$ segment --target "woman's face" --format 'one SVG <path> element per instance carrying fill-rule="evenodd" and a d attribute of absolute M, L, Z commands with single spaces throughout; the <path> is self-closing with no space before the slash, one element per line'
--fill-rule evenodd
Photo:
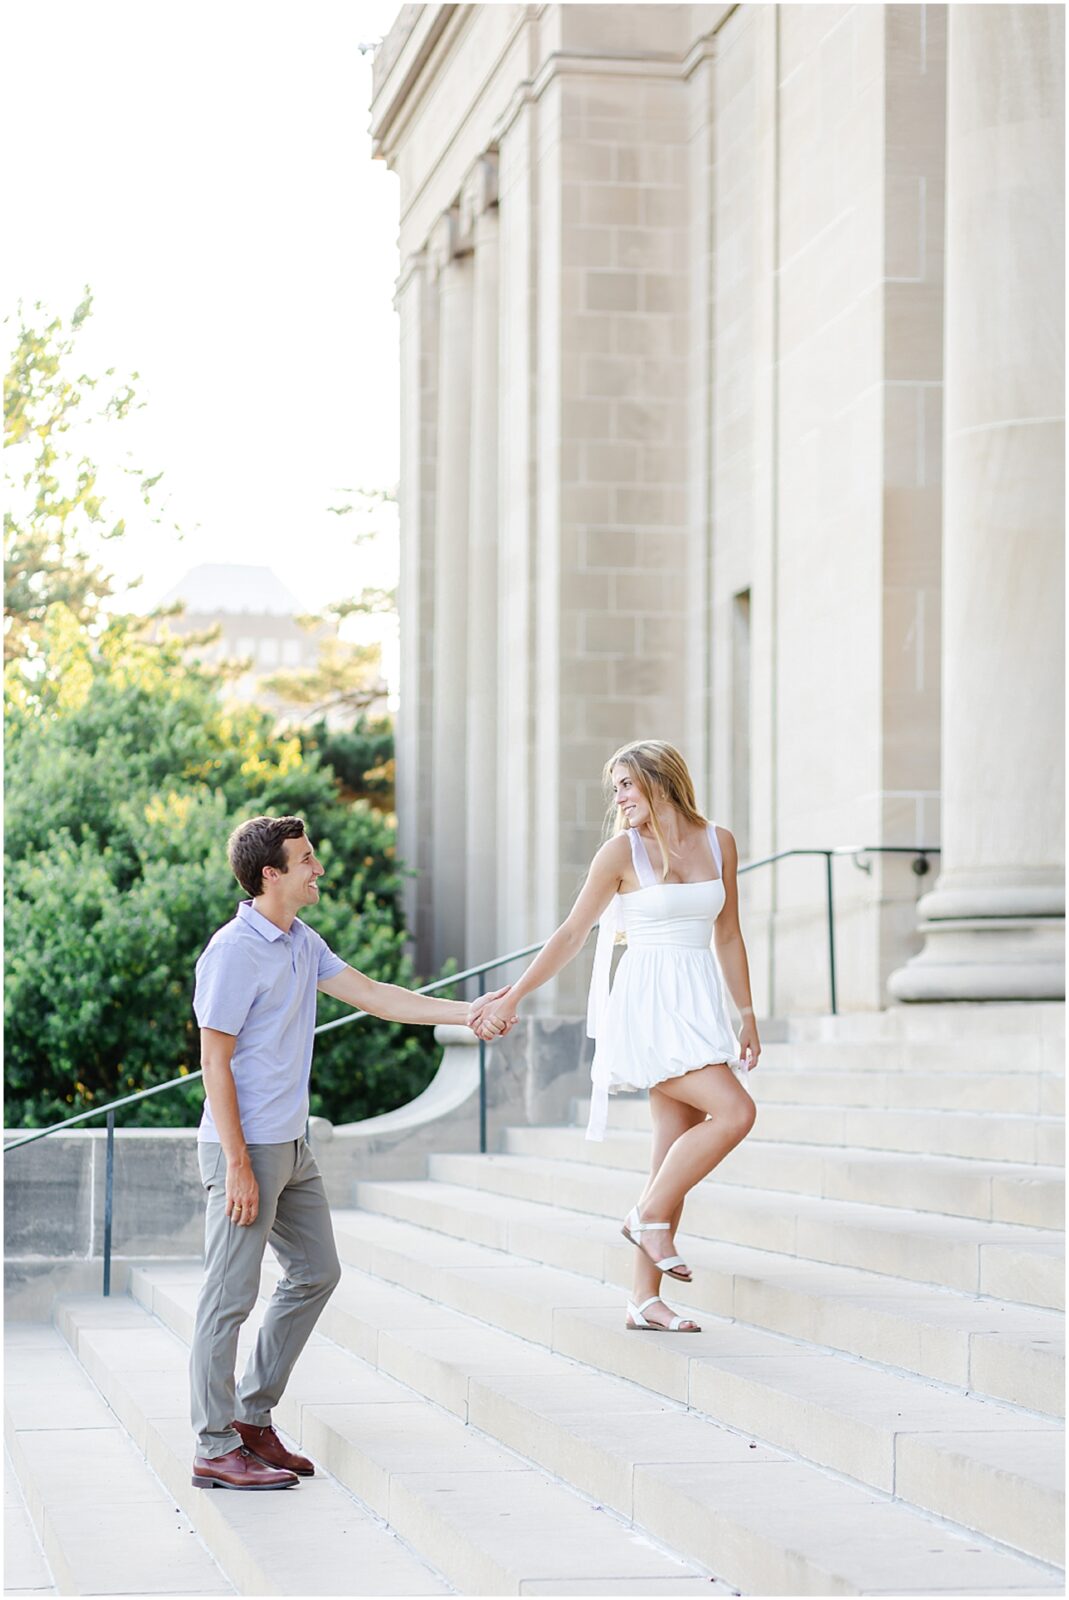
<path fill-rule="evenodd" d="M 620 763 L 613 770 L 612 777 L 614 798 L 626 826 L 631 827 L 640 827 L 650 819 L 650 808 L 637 785 L 629 768 Z"/>

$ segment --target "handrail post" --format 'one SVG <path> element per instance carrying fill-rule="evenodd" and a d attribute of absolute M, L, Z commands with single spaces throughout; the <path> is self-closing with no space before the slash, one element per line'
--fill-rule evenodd
<path fill-rule="evenodd" d="M 114 1111 L 109 1111 L 107 1115 L 106 1170 L 103 1258 L 103 1297 L 110 1297 L 114 1171 L 114 1149 L 115 1115 Z"/>
<path fill-rule="evenodd" d="M 826 873 L 826 895 L 830 993 L 830 1007 L 832 1015 L 837 1015 L 837 993 L 833 890 L 832 873 L 832 856 L 830 851 L 825 853 Z"/>
<path fill-rule="evenodd" d="M 484 1155 L 487 1151 L 487 1090 L 486 1067 L 486 1041 L 480 1037 L 478 1047 L 479 1073 L 479 1152 Z"/>

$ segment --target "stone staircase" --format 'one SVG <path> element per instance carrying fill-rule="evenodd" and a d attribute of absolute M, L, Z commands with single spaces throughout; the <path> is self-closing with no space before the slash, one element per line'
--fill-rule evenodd
<path fill-rule="evenodd" d="M 199 1278 L 197 1263 L 145 1263 L 130 1270 L 128 1297 L 61 1299 L 53 1328 L 9 1328 L 5 1428 L 22 1498 L 11 1506 L 29 1573 L 31 1525 L 60 1592 L 319 1594 L 986 1594 L 1063 1593 L 1062 1007 L 936 1007 L 790 1024 L 790 1040 L 769 1045 L 751 1086 L 761 1108 L 753 1134 L 689 1200 L 682 1237 L 695 1279 L 670 1297 L 704 1324 L 700 1336 L 625 1333 L 622 1305 L 634 1258 L 617 1225 L 639 1190 L 648 1147 L 642 1101 L 615 1100 L 605 1144 L 584 1142 L 585 1105 L 576 1105 L 576 1127 L 510 1129 L 501 1154 L 432 1156 L 427 1181 L 361 1182 L 334 1220 L 345 1273 L 275 1420 L 323 1469 L 285 1497 L 207 1493 L 190 1487 L 185 1365 Z"/>

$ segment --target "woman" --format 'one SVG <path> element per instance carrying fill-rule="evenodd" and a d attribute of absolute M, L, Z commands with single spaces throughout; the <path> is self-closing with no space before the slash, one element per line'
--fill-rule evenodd
<path fill-rule="evenodd" d="M 604 1138 L 608 1093 L 623 1089 L 648 1089 L 653 1128 L 650 1180 L 621 1228 L 637 1251 L 633 1301 L 627 1305 L 627 1328 L 698 1333 L 698 1324 L 674 1313 L 658 1296 L 662 1273 L 687 1282 L 692 1276 L 673 1242 L 686 1195 L 750 1132 L 756 1113 L 752 1099 L 736 1078 L 756 1066 L 761 1050 L 751 998 L 747 958 L 738 920 L 736 845 L 731 833 L 708 822 L 697 809 L 692 780 L 682 756 L 668 743 L 650 740 L 624 745 L 606 765 L 605 778 L 615 812 L 615 833 L 597 852 L 573 909 L 513 987 L 485 1011 L 486 1020 L 508 1026 L 520 1000 L 555 976 L 582 948 L 594 923 L 600 920 L 587 1026 L 597 1042 L 592 1066 L 593 1096 L 587 1138 Z M 628 947 L 609 990 L 612 941 L 618 928 L 627 935 Z M 743 1022 L 736 1042 L 727 1010 L 720 966 Z"/>

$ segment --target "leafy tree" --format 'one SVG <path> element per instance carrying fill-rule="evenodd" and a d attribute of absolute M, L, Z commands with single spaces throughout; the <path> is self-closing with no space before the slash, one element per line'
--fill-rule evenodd
<path fill-rule="evenodd" d="M 321 761 L 331 767 L 339 783 L 343 797 L 349 800 L 364 799 L 377 810 L 392 814 L 395 808 L 395 766 L 393 725 L 389 718 L 370 718 L 362 714 L 351 729 L 332 729 L 324 719 L 298 733 L 304 751 L 317 751 Z"/>
<path fill-rule="evenodd" d="M 322 717 L 328 712 L 341 712 L 356 717 L 384 700 L 387 689 L 380 670 L 380 650 L 377 644 L 361 644 L 328 636 L 321 643 L 317 662 L 313 667 L 287 672 L 278 672 L 265 679 L 264 688 L 289 706 L 302 709 L 309 717 Z M 301 619 L 316 622 L 320 619 Z"/>
<path fill-rule="evenodd" d="M 336 637 L 337 626 L 352 617 L 396 614 L 396 591 L 366 585 L 358 595 L 330 604 L 321 615 L 310 615 L 297 619 L 311 629 L 330 623 L 330 636 L 324 641 L 316 666 L 294 672 L 278 672 L 266 681 L 265 688 L 292 707 L 304 708 L 306 718 L 323 718 L 329 713 L 336 725 L 340 717 L 362 720 L 368 712 L 385 702 L 387 688 L 381 672 L 381 653 L 378 644 L 362 644 Z M 380 505 L 395 503 L 396 493 L 386 490 L 345 489 L 340 492 L 349 498 L 326 509 L 340 517 L 359 513 L 367 517 Z M 358 547 L 373 544 L 379 536 L 377 529 L 368 525 L 356 533 L 352 542 Z"/>
<path fill-rule="evenodd" d="M 242 897 L 225 861 L 225 838 L 242 819 L 261 812 L 302 814 L 327 870 L 328 894 L 306 915 L 345 959 L 383 981 L 411 983 L 399 897 L 402 876 L 388 819 L 363 801 L 351 804 L 315 741 L 278 735 L 264 712 L 223 703 L 221 673 L 189 663 L 184 640 L 152 637 L 143 619 L 103 614 L 113 582 L 90 552 L 100 538 L 119 538 L 125 529 L 87 452 L 83 422 L 119 422 L 136 402 L 131 384 L 99 380 L 77 370 L 76 340 L 91 306 L 88 294 L 69 322 L 19 314 L 16 351 L 5 384 L 5 459 L 11 508 L 5 519 L 6 1043 L 7 1124 L 35 1127 L 196 1069 L 199 1043 L 190 1004 L 196 955 Z M 429 1081 L 438 1055 L 431 1032 L 368 1019 L 325 1034 L 315 1053 L 312 1108 L 338 1121 L 358 1118 L 405 1103 Z M 143 1125 L 187 1125 L 198 1117 L 202 1092 L 194 1086 L 149 1100 L 125 1119 Z M 159 480 L 125 467 L 144 513 Z M 324 1002 L 325 1017 L 349 1011 L 335 1001 Z"/>
<path fill-rule="evenodd" d="M 98 622 L 102 603 L 113 591 L 113 581 L 92 552 L 104 542 L 123 536 L 130 507 L 159 521 L 153 509 L 162 472 L 151 476 L 128 461 L 105 474 L 89 457 L 97 433 L 125 419 L 140 403 L 134 386 L 139 376 L 119 377 L 113 367 L 96 376 L 79 369 L 78 340 L 93 307 L 89 289 L 66 323 L 36 304 L 28 316 L 21 303 L 16 316 L 5 320 L 13 335 L 11 359 L 4 381 L 5 575 L 5 660 L 31 661 L 39 654 L 44 625 L 52 606 L 62 605 L 82 627 Z"/>
<path fill-rule="evenodd" d="M 7 1103 L 9 1124 L 36 1126 L 196 1068 L 199 1048 L 190 1004 L 195 960 L 211 933 L 232 915 L 240 893 L 225 861 L 225 839 L 241 819 L 261 812 L 302 814 L 326 868 L 327 894 L 307 918 L 347 960 L 383 980 L 410 983 L 393 830 L 378 812 L 342 800 L 332 771 L 296 740 L 274 737 L 267 717 L 251 708 L 227 709 L 219 703 L 211 675 L 185 666 L 177 646 L 162 647 L 115 625 L 70 668 L 49 654 L 47 680 L 61 709 L 42 714 L 39 704 L 9 705 L 7 745 Z M 438 1056 L 431 1032 L 368 1019 L 326 1034 L 316 1047 L 312 1108 L 339 1122 L 405 1103 L 428 1082 Z M 155 1097 L 139 1108 L 142 1125 L 188 1123 L 200 1092 Z M 61 607 L 56 607 L 43 641 L 47 649 L 67 647 Z M 344 1005 L 324 999 L 323 1017 L 347 1013 Z"/>

